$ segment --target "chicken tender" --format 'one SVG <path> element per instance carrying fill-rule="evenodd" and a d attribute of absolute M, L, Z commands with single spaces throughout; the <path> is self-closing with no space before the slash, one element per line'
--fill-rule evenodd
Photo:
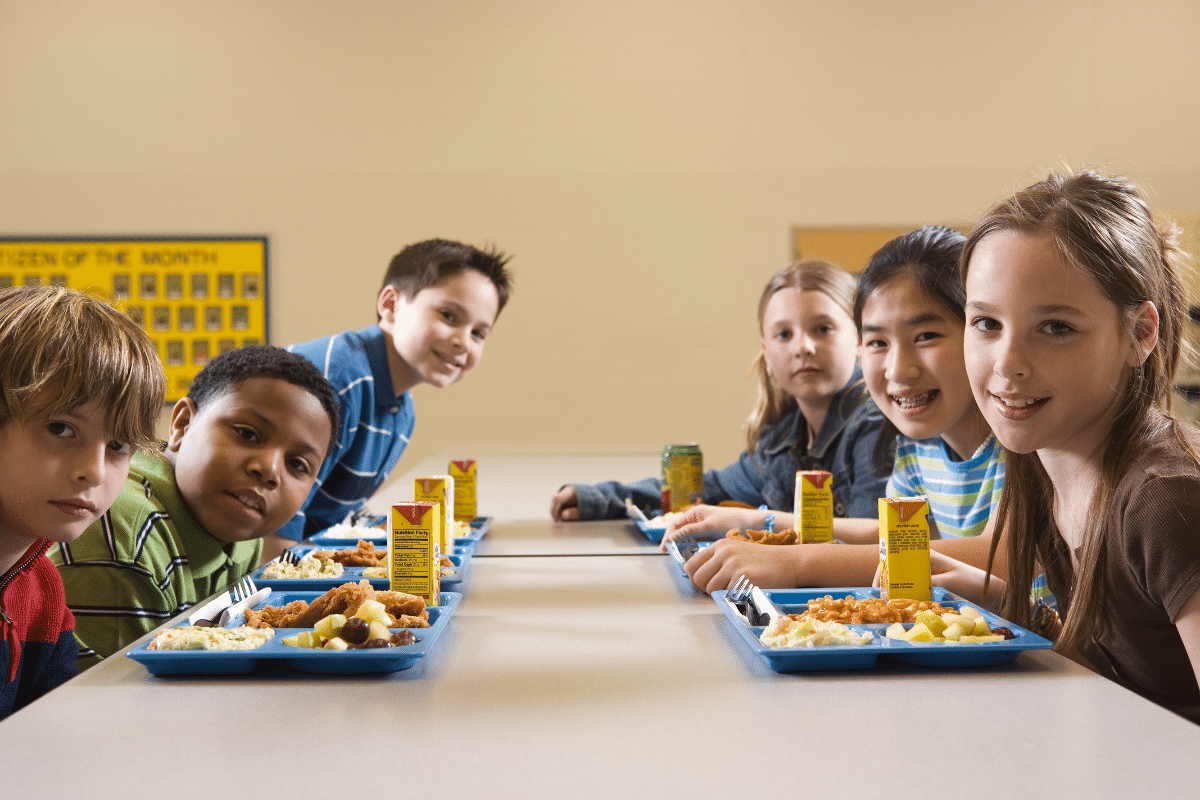
<path fill-rule="evenodd" d="M 366 579 L 357 583 L 347 583 L 330 590 L 310 603 L 302 600 L 293 601 L 280 608 L 267 606 L 260 610 L 246 610 L 246 625 L 258 628 L 311 628 L 321 619 L 332 614 L 354 615 L 366 600 L 377 600 L 383 604 L 389 616 L 389 627 L 429 627 L 428 612 L 423 598 L 405 593 L 388 591 L 376 592 Z"/>

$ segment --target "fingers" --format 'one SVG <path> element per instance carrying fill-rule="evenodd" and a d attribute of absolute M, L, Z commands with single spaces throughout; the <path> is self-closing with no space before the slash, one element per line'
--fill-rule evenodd
<path fill-rule="evenodd" d="M 557 521 L 569 521 L 578 519 L 578 500 L 574 488 L 570 486 L 565 486 L 552 497 L 550 508 L 550 516 Z"/>

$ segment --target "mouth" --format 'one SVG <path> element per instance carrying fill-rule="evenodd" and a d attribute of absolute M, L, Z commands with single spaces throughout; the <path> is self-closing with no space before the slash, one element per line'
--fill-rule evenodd
<path fill-rule="evenodd" d="M 233 490 L 225 493 L 244 508 L 260 516 L 265 515 L 266 504 L 264 499 L 256 492 L 249 490 Z"/>
<path fill-rule="evenodd" d="M 435 350 L 433 352 L 436 358 L 444 364 L 448 369 L 462 369 L 463 365 L 456 357 L 446 356 Z"/>
<path fill-rule="evenodd" d="M 79 500 L 62 500 L 58 501 L 51 501 L 51 504 L 56 506 L 59 510 L 71 516 L 84 518 L 95 514 L 96 509 L 95 505 L 87 501 Z"/>
<path fill-rule="evenodd" d="M 1049 401 L 1049 397 L 1033 397 L 1026 395 L 1012 395 L 1004 396 L 992 393 L 996 407 L 1005 418 L 1013 420 L 1021 420 L 1026 419 L 1034 415 Z"/>
<path fill-rule="evenodd" d="M 889 399 L 901 410 L 908 413 L 915 413 L 924 409 L 933 403 L 940 394 L 940 390 L 934 389 L 922 392 L 911 392 L 903 395 L 889 394 Z"/>

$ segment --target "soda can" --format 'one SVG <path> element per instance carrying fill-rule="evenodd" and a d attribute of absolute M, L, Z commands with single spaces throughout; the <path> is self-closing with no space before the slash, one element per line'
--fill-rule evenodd
<path fill-rule="evenodd" d="M 661 458 L 662 472 L 662 512 L 666 514 L 703 501 L 704 480 L 702 455 L 698 443 L 664 445 Z"/>

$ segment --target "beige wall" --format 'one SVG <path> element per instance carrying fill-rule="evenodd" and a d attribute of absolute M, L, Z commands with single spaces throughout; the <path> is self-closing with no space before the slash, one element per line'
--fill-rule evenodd
<path fill-rule="evenodd" d="M 749 0 L 398 2 L 0 0 L 0 234 L 265 234 L 270 237 L 273 342 L 283 344 L 373 322 L 373 299 L 385 263 L 402 244 L 434 235 L 495 244 L 515 254 L 516 292 L 475 375 L 449 390 L 417 389 L 418 430 L 407 461 L 438 449 L 651 449 L 673 440 L 699 440 L 711 466 L 735 457 L 754 392 L 745 370 L 757 347 L 755 304 L 761 285 L 791 256 L 794 226 L 902 226 L 929 221 L 965 225 L 989 201 L 1059 163 L 1094 162 L 1145 181 L 1160 209 L 1200 209 L 1200 45 L 1200 4 L 1192 2 L 753 2 Z"/>

